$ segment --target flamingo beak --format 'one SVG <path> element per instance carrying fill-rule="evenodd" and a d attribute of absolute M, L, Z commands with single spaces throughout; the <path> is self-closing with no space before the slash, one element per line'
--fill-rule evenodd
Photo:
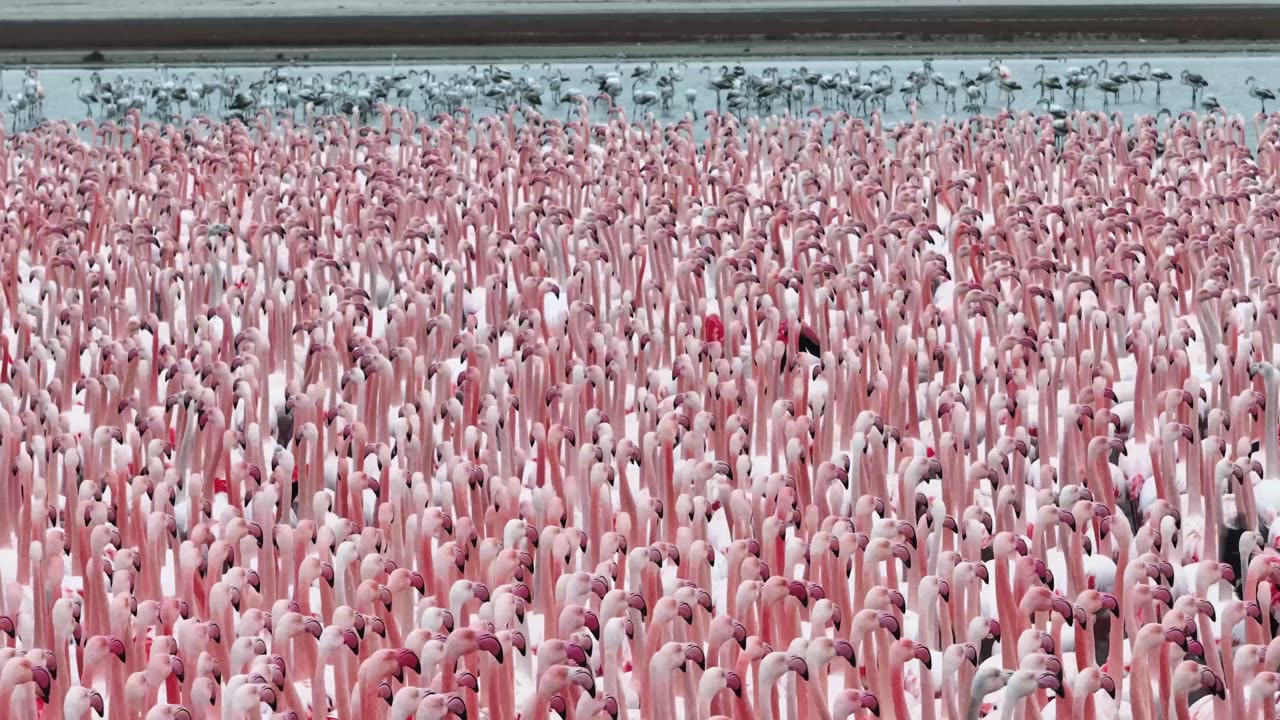
<path fill-rule="evenodd" d="M 1220 573 L 1224 581 L 1228 583 L 1234 583 L 1235 579 L 1235 571 L 1229 564 L 1223 563 L 1220 567 Z"/>
<path fill-rule="evenodd" d="M 1246 616 L 1251 618 L 1256 621 L 1260 622 L 1262 617 L 1260 606 L 1254 602 L 1247 602 L 1245 605 Z"/>
<path fill-rule="evenodd" d="M 114 655 L 122 662 L 126 662 L 126 648 L 123 642 L 116 638 L 110 638 L 108 641 L 108 647 L 110 652 Z"/>
<path fill-rule="evenodd" d="M 1055 596 L 1051 602 L 1052 609 L 1062 617 L 1068 626 L 1072 625 L 1074 620 L 1074 609 L 1071 603 L 1060 597 Z"/>
<path fill-rule="evenodd" d="M 730 690 L 738 698 L 742 698 L 743 688 L 741 678 L 734 672 L 730 671 L 725 673 L 725 680 L 726 688 Z"/>
<path fill-rule="evenodd" d="M 452 696 L 447 703 L 447 709 L 461 720 L 468 720 L 468 710 L 464 700 L 456 696 Z"/>
<path fill-rule="evenodd" d="M 594 677 L 590 671 L 583 669 L 579 669 L 574 675 L 573 682 L 583 688 L 593 700 L 596 696 L 596 687 Z"/>
<path fill-rule="evenodd" d="M 609 589 L 607 580 L 603 576 L 597 575 L 591 579 L 591 591 L 603 600 Z"/>
<path fill-rule="evenodd" d="M 681 602 L 678 607 L 678 614 L 686 623 L 686 625 L 693 625 L 693 614 L 692 607 L 686 603 Z"/>
<path fill-rule="evenodd" d="M 638 593 L 631 593 L 628 597 L 628 605 L 630 608 L 638 611 L 642 620 L 646 620 L 648 611 L 647 603 L 643 596 Z"/>
<path fill-rule="evenodd" d="M 1212 621 L 1216 621 L 1216 611 L 1212 603 L 1206 600 L 1202 600 L 1197 603 L 1198 610 Z"/>
<path fill-rule="evenodd" d="M 576 666 L 584 668 L 588 667 L 587 653 L 582 647 L 575 643 L 572 643 L 566 647 L 566 653 L 567 659 L 571 660 Z"/>
<path fill-rule="evenodd" d="M 388 707 L 392 707 L 394 700 L 394 691 L 389 683 L 384 682 L 380 684 L 377 690 L 379 697 L 384 700 Z"/>
<path fill-rule="evenodd" d="M 501 643 L 496 636 L 490 633 L 482 633 L 477 636 L 477 644 L 480 651 L 489 653 L 500 665 L 504 660 L 504 651 Z"/>
<path fill-rule="evenodd" d="M 1110 675 L 1103 674 L 1101 677 L 1101 688 L 1106 691 L 1110 697 L 1114 699 L 1116 696 L 1117 688 L 1114 680 Z"/>
<path fill-rule="evenodd" d="M 1191 656 L 1203 658 L 1205 655 L 1204 647 L 1198 640 L 1191 638 L 1187 638 L 1185 647 L 1187 654 Z"/>
<path fill-rule="evenodd" d="M 406 649 L 402 649 L 397 652 L 397 662 L 401 668 L 407 668 L 416 673 L 421 673 L 421 665 L 417 654 L 410 650 Z"/>
<path fill-rule="evenodd" d="M 809 671 L 807 663 L 798 656 L 792 655 L 787 658 L 788 669 L 794 672 L 805 681 L 809 681 Z"/>
<path fill-rule="evenodd" d="M 1074 620 L 1080 625 L 1081 629 L 1088 629 L 1088 612 L 1082 607 L 1076 604 L 1073 609 Z"/>
<path fill-rule="evenodd" d="M 42 667 L 36 667 L 32 669 L 33 681 L 36 687 L 37 694 L 41 701 L 45 703 L 49 702 L 51 687 L 53 680 L 51 673 L 46 669 Z"/>
<path fill-rule="evenodd" d="M 804 584 L 797 581 L 791 581 L 788 585 L 789 594 L 797 599 L 803 607 L 807 608 L 809 604 L 809 595 L 807 589 Z"/>
<path fill-rule="evenodd" d="M 915 658 L 921 662 L 927 670 L 932 670 L 932 654 L 928 647 L 921 644 L 915 644 L 914 653 Z"/>
<path fill-rule="evenodd" d="M 852 666 L 856 667 L 857 663 L 853 646 L 848 641 L 842 640 L 836 640 L 834 644 L 836 655 L 843 658 Z"/>
<path fill-rule="evenodd" d="M 1063 683 L 1059 680 L 1057 676 L 1052 673 L 1042 673 L 1038 679 L 1038 684 L 1041 689 L 1052 689 L 1058 698 L 1064 697 L 1064 690 Z"/>
<path fill-rule="evenodd" d="M 903 544 L 897 544 L 893 546 L 892 551 L 893 556 L 902 562 L 905 569 L 910 570 L 912 566 L 911 551 Z"/>
<path fill-rule="evenodd" d="M 901 635 L 901 626 L 898 620 L 892 615 L 888 613 L 880 613 L 879 620 L 880 627 L 888 631 L 895 640 L 900 639 Z"/>
<path fill-rule="evenodd" d="M 465 671 L 457 674 L 455 681 L 458 686 L 467 688 L 479 694 L 479 687 L 478 680 L 474 674 Z"/>
<path fill-rule="evenodd" d="M 1219 677 L 1213 671 L 1206 668 L 1201 671 L 1202 686 L 1212 692 L 1214 696 L 1220 699 L 1225 699 L 1226 696 L 1225 685 Z"/>

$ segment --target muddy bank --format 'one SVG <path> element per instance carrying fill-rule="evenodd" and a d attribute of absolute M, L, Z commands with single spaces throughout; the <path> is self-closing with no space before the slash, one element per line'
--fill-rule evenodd
<path fill-rule="evenodd" d="M 977 44 L 999 42 L 1058 48 L 1100 42 L 1268 42 L 1280 40 L 1280 3 L 1140 2 L 1109 4 L 1101 2 L 1047 5 L 986 0 L 979 2 L 940 2 L 925 0 L 896 5 L 880 2 L 825 2 L 797 4 L 757 0 L 713 0 L 694 13 L 672 2 L 478 2 L 469 7 L 445 2 L 428 11 L 408 12 L 403 4 L 389 0 L 303 2 L 275 0 L 249 5 L 224 0 L 193 10 L 151 12 L 155 0 L 134 0 L 107 13 L 86 10 L 77 1 L 51 5 L 30 0 L 15 0 L 0 10 L 0 49 L 10 53 L 28 51 L 77 51 L 87 63 L 124 51 L 204 50 L 224 51 L 270 47 L 287 55 L 359 48 L 471 46 L 495 49 L 532 45 L 550 48 L 590 45 L 793 42 L 865 42 L 885 45 L 951 42 Z"/>

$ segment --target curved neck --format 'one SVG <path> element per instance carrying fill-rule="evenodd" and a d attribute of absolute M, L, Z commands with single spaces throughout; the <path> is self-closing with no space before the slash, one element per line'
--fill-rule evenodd
<path fill-rule="evenodd" d="M 920 701 L 923 720 L 935 720 L 936 716 L 936 704 L 934 698 L 933 678 L 931 669 L 920 663 L 919 668 Z"/>
<path fill-rule="evenodd" d="M 532 710 L 529 714 L 529 718 L 540 718 L 547 717 L 550 709 L 550 697 L 540 690 L 535 693 Z"/>
<path fill-rule="evenodd" d="M 910 714 L 904 687 L 903 668 L 900 666 L 890 672 L 891 691 L 894 705 L 894 713 L 896 720 L 910 720 Z"/>
<path fill-rule="evenodd" d="M 966 710 L 964 720 L 980 720 L 981 714 L 981 710 L 985 696 L 977 694 L 973 694 L 970 698 Z"/>
<path fill-rule="evenodd" d="M 1006 691 L 1001 715 L 1003 720 L 1012 720 L 1015 716 L 1015 708 L 1020 707 L 1027 696 L 1015 696 L 1011 693 Z"/>
<path fill-rule="evenodd" d="M 696 720 L 707 720 L 711 715 L 712 697 L 700 696 L 697 707 Z"/>
<path fill-rule="evenodd" d="M 1280 409 L 1275 402 L 1268 403 L 1264 411 L 1264 432 L 1265 466 L 1264 471 L 1266 479 L 1272 479 L 1280 477 L 1280 445 L 1277 438 L 1277 429 L 1280 424 Z M 1277 372 L 1273 371 L 1264 374 L 1264 384 L 1268 398 L 1275 398 L 1280 387 L 1280 381 L 1277 377 Z"/>
<path fill-rule="evenodd" d="M 772 677 L 768 678 L 760 677 L 757 698 L 756 716 L 762 720 L 773 720 L 772 710 L 771 706 L 773 686 L 777 679 Z"/>
<path fill-rule="evenodd" d="M 1177 720 L 1190 720 L 1190 715 L 1189 711 L 1187 695 L 1179 692 L 1177 696 L 1174 700 L 1174 703 L 1176 712 Z"/>
<path fill-rule="evenodd" d="M 312 676 L 312 688 L 324 687 L 325 683 L 325 671 L 328 658 L 323 656 L 318 656 L 317 661 L 314 666 Z M 324 717 L 329 711 L 327 697 L 327 693 L 313 693 L 312 708 L 312 714 L 317 717 Z"/>

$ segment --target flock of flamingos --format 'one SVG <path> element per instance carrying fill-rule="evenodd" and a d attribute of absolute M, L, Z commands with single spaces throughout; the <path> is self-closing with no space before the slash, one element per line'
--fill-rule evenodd
<path fill-rule="evenodd" d="M 453 72 L 441 67 L 404 67 L 392 56 L 391 67 L 341 70 L 291 61 L 266 67 L 257 76 L 221 66 L 209 73 L 157 64 L 153 71 L 95 71 L 64 80 L 68 107 L 48 113 L 45 86 L 37 69 L 28 67 L 5 89 L 5 66 L 0 62 L 0 92 L 13 131 L 29 128 L 48 116 L 73 116 L 82 104 L 85 117 L 119 120 L 133 110 L 164 123 L 204 113 L 246 122 L 263 110 L 311 115 L 341 115 L 367 122 L 381 103 L 426 113 L 509 112 L 512 107 L 560 115 L 569 122 L 584 101 L 593 110 L 625 106 L 637 117 L 652 111 L 664 119 L 710 107 L 744 121 L 748 115 L 801 114 L 811 108 L 868 116 L 873 112 L 910 111 L 913 121 L 929 110 L 974 115 L 990 109 L 1013 109 L 1018 97 L 1035 98 L 1033 108 L 1061 118 L 1071 110 L 1100 104 L 1104 111 L 1122 103 L 1155 102 L 1150 111 L 1170 112 L 1162 95 L 1166 84 L 1176 83 L 1189 90 L 1189 107 L 1210 111 L 1222 105 L 1208 77 L 1187 67 L 1176 76 L 1149 62 L 1070 61 L 1066 56 L 1035 65 L 1018 61 L 1007 66 L 1000 57 L 952 68 L 931 58 L 878 65 L 859 57 L 850 63 L 815 59 L 815 66 L 754 63 L 692 66 L 682 61 L 662 67 L 657 61 L 624 67 L 622 59 L 612 65 L 474 65 Z M 1277 94 L 1250 75 L 1219 88 L 1226 100 L 1241 87 L 1263 112 Z M 1020 65 L 1036 79 L 1020 83 L 1010 65 Z M 1181 98 L 1168 97 L 1170 107 L 1181 104 Z"/>
<path fill-rule="evenodd" d="M 839 110 L 740 118 L 729 109 L 665 123 L 617 103 L 599 120 L 580 96 L 544 116 L 528 104 L 481 118 L 463 108 L 433 116 L 373 101 L 365 116 L 247 108 L 241 120 L 200 117 L 162 126 L 134 106 L 110 118 L 0 132 L 0 548 L 0 720 L 317 720 L 687 718 L 723 720 L 1217 718 L 1276 720 L 1280 678 L 1280 372 L 1272 363 L 1280 336 L 1280 115 L 1234 116 L 1219 109 L 1171 116 L 997 111 L 964 119 L 883 124 Z"/>

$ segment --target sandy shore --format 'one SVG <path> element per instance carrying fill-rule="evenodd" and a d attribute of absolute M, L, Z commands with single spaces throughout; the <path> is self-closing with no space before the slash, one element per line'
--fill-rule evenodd
<path fill-rule="evenodd" d="M 502 47 L 504 56 L 518 46 L 540 46 L 553 52 L 566 47 L 593 45 L 748 43 L 804 40 L 805 44 L 836 40 L 879 43 L 877 51 L 905 44 L 917 54 L 921 43 L 946 42 L 990 47 L 993 42 L 1021 44 L 1057 53 L 1104 41 L 1280 42 L 1280 1 L 1214 3 L 1210 0 L 1130 0 L 1116 4 L 1094 0 L 1047 4 L 1010 0 L 910 0 L 895 4 L 880 0 L 709 0 L 696 4 L 671 0 L 630 1 L 562 0 L 404 2 L 400 0 L 217 0 L 179 5 L 168 0 L 127 0 L 109 4 L 84 0 L 9 0 L 0 4 L 0 49 L 9 53 L 58 50 L 92 62 L 123 51 L 231 51 L 259 53 L 255 48 L 272 48 L 296 58 L 303 51 L 327 52 L 334 49 L 377 48 L 384 58 L 391 46 L 440 49 L 462 46 Z"/>

